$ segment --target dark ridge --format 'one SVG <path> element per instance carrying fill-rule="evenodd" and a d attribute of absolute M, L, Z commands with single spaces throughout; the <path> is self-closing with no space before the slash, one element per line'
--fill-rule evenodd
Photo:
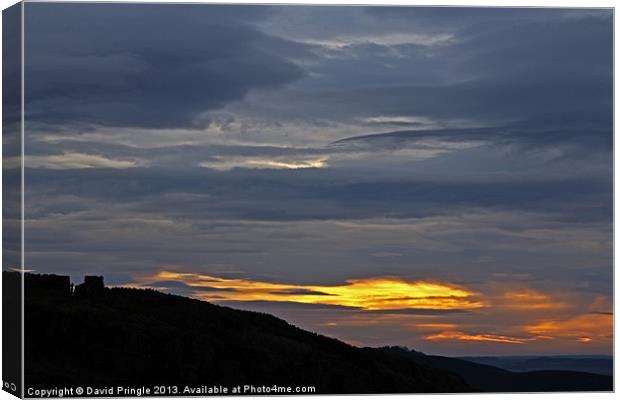
<path fill-rule="evenodd" d="M 316 386 L 316 394 L 370 393 L 467 392 L 471 388 L 456 374 L 421 365 L 410 359 L 376 349 L 361 349 L 327 337 L 302 330 L 268 314 L 236 310 L 206 302 L 148 290 L 103 287 L 103 281 L 94 277 L 72 290 L 65 279 L 26 274 L 25 314 L 26 368 L 25 383 L 27 387 L 88 386 L 151 385 L 220 385 L 224 386 L 249 385 Z M 40 281 L 48 279 L 54 290 L 48 290 Z"/>
<path fill-rule="evenodd" d="M 587 372 L 604 375 L 613 376 L 613 360 L 612 356 L 588 355 L 570 356 L 497 356 L 475 357 L 459 357 L 462 359 L 480 364 L 484 364 L 493 366 L 515 372 L 524 372 L 540 370 L 561 370 Z"/>
<path fill-rule="evenodd" d="M 579 391 L 613 391 L 613 377 L 605 375 L 577 371 L 555 370 L 542 370 L 523 372 L 513 372 L 493 366 L 473 362 L 462 359 L 429 355 L 399 347 L 386 347 L 382 349 L 389 353 L 401 355 L 424 365 L 430 366 L 455 373 L 464 378 L 467 383 L 479 391 L 492 392 L 556 392 Z"/>

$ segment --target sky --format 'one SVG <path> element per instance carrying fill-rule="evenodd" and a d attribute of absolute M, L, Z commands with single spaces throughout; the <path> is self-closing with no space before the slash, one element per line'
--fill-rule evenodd
<path fill-rule="evenodd" d="M 25 212 L 26 268 L 43 273 L 69 274 L 78 283 L 84 275 L 104 275 L 108 285 L 152 288 L 242 309 L 272 313 L 300 327 L 362 346 L 402 345 L 432 354 L 460 355 L 511 354 L 612 354 L 612 196 L 613 132 L 612 11 L 603 9 L 362 7 L 316 6 L 254 6 L 25 3 Z M 18 167 L 18 158 L 8 158 L 4 165 Z"/>

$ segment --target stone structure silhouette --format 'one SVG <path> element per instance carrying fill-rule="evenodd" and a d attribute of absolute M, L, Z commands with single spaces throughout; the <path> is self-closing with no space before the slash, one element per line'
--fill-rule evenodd
<path fill-rule="evenodd" d="M 71 281 L 69 276 L 56 275 L 52 274 L 40 274 L 24 273 L 24 284 L 26 295 L 61 297 L 69 296 L 88 297 L 94 297 L 102 295 L 105 291 L 104 280 L 103 276 L 85 276 L 83 284 L 74 285 Z M 3 279 L 15 279 L 16 285 L 20 285 L 20 278 L 18 273 L 7 273 L 3 275 Z"/>
<path fill-rule="evenodd" d="M 65 276 L 49 274 L 42 275 L 27 273 L 24 276 L 24 288 L 27 295 L 41 295 L 59 297 L 71 295 L 71 284 L 69 276 Z M 19 279 L 19 274 L 15 276 Z"/>
<path fill-rule="evenodd" d="M 82 284 L 75 286 L 74 291 L 74 295 L 78 297 L 95 297 L 103 295 L 105 289 L 103 276 L 85 276 L 84 281 Z"/>

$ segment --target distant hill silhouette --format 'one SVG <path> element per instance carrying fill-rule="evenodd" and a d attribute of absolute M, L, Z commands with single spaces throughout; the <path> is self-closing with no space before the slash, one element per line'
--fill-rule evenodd
<path fill-rule="evenodd" d="M 494 392 L 536 392 L 559 391 L 613 391 L 613 378 L 609 376 L 583 372 L 559 370 L 545 370 L 522 372 L 513 372 L 493 366 L 481 364 L 461 359 L 455 358 L 428 355 L 400 347 L 384 347 L 383 351 L 407 357 L 421 364 L 453 372 L 463 377 L 467 383 L 479 391 Z"/>
<path fill-rule="evenodd" d="M 527 373 L 514 373 L 494 367 L 452 358 L 430 356 L 396 347 L 379 349 L 354 347 L 337 340 L 303 330 L 269 314 L 237 310 L 197 300 L 145 289 L 105 288 L 101 278 L 91 277 L 83 284 L 73 288 L 68 278 L 51 275 L 25 274 L 25 385 L 35 387 L 49 387 L 61 385 L 102 386 L 117 385 L 222 385 L 226 386 L 247 385 L 316 386 L 316 394 L 466 392 L 477 391 L 527 391 L 612 390 L 611 378 L 599 375 L 561 371 L 542 371 Z"/>
<path fill-rule="evenodd" d="M 477 363 L 489 365 L 515 372 L 522 372 L 540 370 L 564 370 L 585 372 L 613 376 L 613 358 L 610 356 L 483 356 L 481 357 L 461 357 L 459 358 Z"/>

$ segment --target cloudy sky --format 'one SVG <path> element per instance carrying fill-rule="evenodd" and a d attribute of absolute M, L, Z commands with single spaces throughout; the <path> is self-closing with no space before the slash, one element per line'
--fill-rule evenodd
<path fill-rule="evenodd" d="M 612 351 L 612 14 L 611 10 L 352 7 L 77 4 L 26 3 L 26 49 L 26 267 L 39 272 L 69 274 L 78 282 L 84 274 L 104 274 L 108 284 L 155 288 L 239 308 L 270 312 L 302 327 L 360 345 L 404 345 L 435 354 L 606 354 Z"/>

